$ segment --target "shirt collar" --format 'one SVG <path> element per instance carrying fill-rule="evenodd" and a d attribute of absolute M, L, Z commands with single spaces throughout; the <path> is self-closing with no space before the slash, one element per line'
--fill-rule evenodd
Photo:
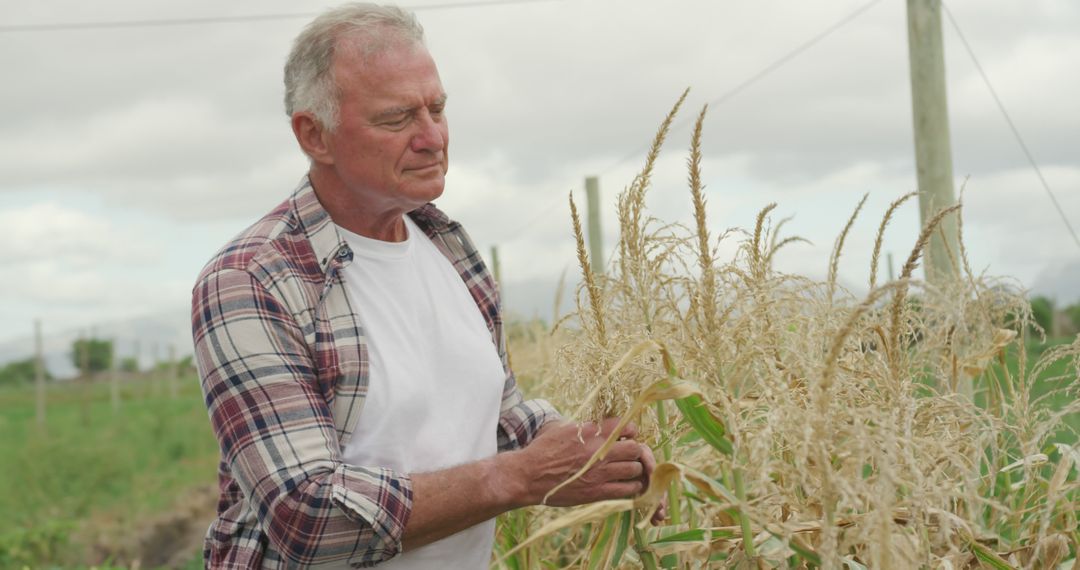
<path fill-rule="evenodd" d="M 348 260 L 352 258 L 351 252 L 330 216 L 318 199 L 309 177 L 305 175 L 294 192 L 290 200 L 294 217 L 298 222 L 302 231 L 310 243 L 323 273 L 327 274 L 331 263 L 338 257 Z M 452 230 L 455 223 L 431 202 L 409 213 L 414 222 L 430 237 L 436 234 Z"/>

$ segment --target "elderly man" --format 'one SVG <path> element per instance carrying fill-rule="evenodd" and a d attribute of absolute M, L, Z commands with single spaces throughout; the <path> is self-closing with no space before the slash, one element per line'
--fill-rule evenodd
<path fill-rule="evenodd" d="M 279 568 L 318 564 L 404 568 L 485 568 L 490 560 L 495 515 L 540 502 L 547 493 L 581 467 L 616 425 L 611 419 L 593 427 L 564 422 L 545 401 L 523 401 L 508 364 L 495 284 L 464 230 L 431 204 L 443 191 L 448 162 L 447 98 L 415 17 L 397 8 L 356 4 L 329 11 L 312 22 L 297 39 L 285 69 L 286 107 L 297 142 L 310 159 L 310 170 L 288 199 L 225 246 L 202 271 L 193 292 L 193 330 L 197 361 L 211 422 L 221 448 L 219 509 L 206 537 L 205 563 L 212 568 Z M 652 455 L 629 428 L 605 458 L 549 500 L 550 505 L 573 505 L 640 494 L 654 465 Z"/>

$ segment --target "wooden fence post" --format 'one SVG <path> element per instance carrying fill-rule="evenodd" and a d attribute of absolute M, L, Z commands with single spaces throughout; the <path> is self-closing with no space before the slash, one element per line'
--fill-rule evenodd
<path fill-rule="evenodd" d="M 159 372 L 159 344 L 155 342 L 151 344 L 151 355 L 149 379 L 152 397 L 158 397 L 161 393 L 161 378 Z"/>
<path fill-rule="evenodd" d="M 109 379 L 110 387 L 110 400 L 112 409 L 114 414 L 119 414 L 120 410 L 120 385 L 117 343 L 117 338 L 110 339 Z"/>
<path fill-rule="evenodd" d="M 80 405 L 80 420 L 83 426 L 89 426 L 90 422 L 90 401 L 91 395 L 89 357 L 89 353 L 90 335 L 82 331 L 79 335 L 77 342 L 79 349 L 78 357 L 80 373 L 79 378 L 75 381 L 79 384 L 79 388 L 77 392 Z"/>
<path fill-rule="evenodd" d="M 36 318 L 34 325 L 34 341 L 35 347 L 34 366 L 36 393 L 36 420 L 39 431 L 44 432 L 46 429 L 46 398 L 45 369 L 41 320 Z"/>
<path fill-rule="evenodd" d="M 170 344 L 168 348 L 169 369 L 168 370 L 169 395 L 171 399 L 176 399 L 178 396 L 178 365 L 176 357 L 176 345 Z"/>
<path fill-rule="evenodd" d="M 596 275 L 602 275 L 604 271 L 604 254 L 600 215 L 601 211 L 599 183 L 598 177 L 592 176 L 586 178 L 588 236 L 588 242 L 591 271 Z"/>

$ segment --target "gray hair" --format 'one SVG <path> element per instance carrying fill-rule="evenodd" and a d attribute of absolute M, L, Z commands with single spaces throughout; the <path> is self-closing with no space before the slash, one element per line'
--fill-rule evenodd
<path fill-rule="evenodd" d="M 424 45 L 424 30 L 412 13 L 396 6 L 385 6 L 369 3 L 349 3 L 327 11 L 308 24 L 295 40 L 284 70 L 285 96 L 285 110 L 290 117 L 297 111 L 310 111 L 326 129 L 333 131 L 338 123 L 338 91 L 332 68 L 334 53 L 340 41 L 345 38 L 359 40 L 356 45 L 364 58 L 379 53 L 394 43 L 403 41 Z"/>

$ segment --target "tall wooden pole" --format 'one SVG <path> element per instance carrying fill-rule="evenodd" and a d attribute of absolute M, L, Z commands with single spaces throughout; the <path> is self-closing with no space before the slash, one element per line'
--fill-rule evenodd
<path fill-rule="evenodd" d="M 89 344 L 92 338 L 88 335 L 80 331 L 78 344 L 79 348 L 79 360 L 80 376 L 78 380 L 80 387 L 79 393 L 80 409 L 80 418 L 83 426 L 89 426 L 90 422 L 90 400 L 91 396 L 89 356 Z"/>
<path fill-rule="evenodd" d="M 175 345 L 171 344 L 168 347 L 168 356 L 169 360 L 168 367 L 168 378 L 169 394 L 171 399 L 176 399 L 178 396 L 178 365 L 176 357 L 176 349 Z"/>
<path fill-rule="evenodd" d="M 907 0 L 910 70 L 912 93 L 915 147 L 921 221 L 923 225 L 940 210 L 955 204 L 945 77 L 941 17 L 941 0 Z M 958 274 L 953 261 L 959 257 L 957 242 L 957 226 L 955 216 L 950 215 L 942 221 L 938 231 L 934 233 L 925 252 L 926 261 L 924 269 L 927 280 L 933 284 L 942 284 Z"/>
<path fill-rule="evenodd" d="M 120 385 L 119 387 L 120 378 L 118 360 L 117 339 L 113 337 L 110 342 L 109 378 L 110 388 L 110 400 L 112 409 L 114 414 L 118 414 L 120 410 Z"/>
<path fill-rule="evenodd" d="M 940 210 L 955 204 L 948 115 L 941 13 L 941 0 L 907 0 L 910 71 L 912 90 L 913 116 L 921 224 L 923 225 Z M 925 258 L 924 271 L 927 280 L 931 285 L 942 286 L 958 277 L 959 252 L 956 215 L 950 215 L 942 220 L 936 231 L 932 234 L 924 254 Z M 956 392 L 970 401 L 973 397 L 972 379 L 962 374 L 954 388 Z"/>
<path fill-rule="evenodd" d="M 497 246 L 492 245 L 490 251 L 492 266 L 491 268 L 493 277 L 495 280 L 499 290 L 500 298 L 504 293 L 502 285 L 500 260 L 499 258 Z"/>
<path fill-rule="evenodd" d="M 34 327 L 34 337 L 35 349 L 34 366 L 36 393 L 36 419 L 39 431 L 44 431 L 46 427 L 46 395 L 45 372 L 41 320 L 35 320 Z"/>
<path fill-rule="evenodd" d="M 150 383 L 152 397 L 158 397 L 161 391 L 160 388 L 159 359 L 159 346 L 157 342 L 151 344 L 151 361 L 149 381 Z"/>
<path fill-rule="evenodd" d="M 586 178 L 585 182 L 587 197 L 587 210 L 588 240 L 590 263 L 590 268 L 593 274 L 604 274 L 604 254 L 600 215 L 600 200 L 599 181 L 597 177 L 591 176 Z"/>

